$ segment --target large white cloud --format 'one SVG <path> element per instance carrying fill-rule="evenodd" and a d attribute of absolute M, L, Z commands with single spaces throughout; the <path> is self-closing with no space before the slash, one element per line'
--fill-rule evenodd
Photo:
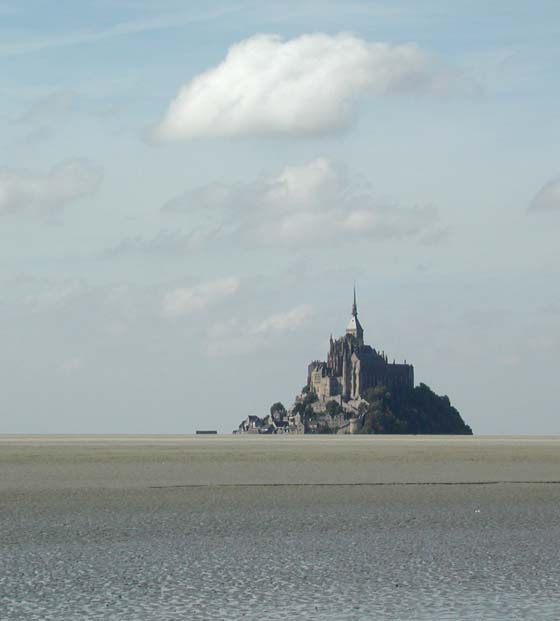
<path fill-rule="evenodd" d="M 353 102 L 358 95 L 367 92 L 377 95 L 446 92 L 456 77 L 415 45 L 395 45 L 366 41 L 345 32 L 334 36 L 318 33 L 305 35 L 285 41 L 276 35 L 260 34 L 234 44 L 221 64 L 195 77 L 181 88 L 153 134 L 157 140 L 180 140 L 203 136 L 237 136 L 251 134 L 310 134 L 332 131 L 348 123 Z"/>
<path fill-rule="evenodd" d="M 545 184 L 537 193 L 531 202 L 530 206 L 530 210 L 544 211 L 560 209 L 560 177 L 558 177 Z"/>
<path fill-rule="evenodd" d="M 224 220 L 220 236 L 236 236 L 249 245 L 269 244 L 286 246 L 354 243 L 362 239 L 377 240 L 411 238 L 431 235 L 440 228 L 437 210 L 431 206 L 402 207 L 375 196 L 371 191 L 355 190 L 355 185 L 342 168 L 327 158 L 321 157 L 302 164 L 287 166 L 276 175 L 264 176 L 252 183 L 231 185 L 213 184 L 196 189 L 167 203 L 163 208 L 163 212 L 188 214 L 191 218 L 198 210 L 219 212 Z"/>
<path fill-rule="evenodd" d="M 70 203 L 78 199 L 93 193 L 101 183 L 102 173 L 100 167 L 86 160 L 78 159 L 64 161 L 56 165 L 47 173 L 40 173 L 23 170 L 0 169 L 0 214 L 14 212 L 25 212 L 36 215 L 45 214 L 64 208 Z"/>

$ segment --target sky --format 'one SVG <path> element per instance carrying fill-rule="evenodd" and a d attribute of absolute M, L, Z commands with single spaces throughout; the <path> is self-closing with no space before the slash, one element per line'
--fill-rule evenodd
<path fill-rule="evenodd" d="M 392 358 L 414 364 L 415 379 L 448 396 L 477 434 L 560 434 L 557 394 L 560 349 L 560 79 L 560 4 L 555 1 L 379 1 L 185 2 L 177 0 L 0 0 L 0 372 L 0 433 L 191 433 L 203 427 L 230 433 L 247 414 L 265 415 L 274 401 L 290 404 L 306 381 L 308 362 L 326 357 L 329 335 L 342 335 L 350 314 L 354 281 L 366 341 Z"/>

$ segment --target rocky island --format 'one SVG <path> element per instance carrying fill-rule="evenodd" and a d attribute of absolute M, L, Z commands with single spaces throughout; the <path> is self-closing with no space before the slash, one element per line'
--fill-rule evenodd
<path fill-rule="evenodd" d="M 355 289 L 351 317 L 344 335 L 334 341 L 331 334 L 329 350 L 326 361 L 313 361 L 308 367 L 307 383 L 287 410 L 281 402 L 273 403 L 267 416 L 247 416 L 233 433 L 275 434 L 279 433 L 312 434 L 443 434 L 472 435 L 472 431 L 446 396 L 438 396 L 425 384 L 414 385 L 414 369 L 411 364 L 390 362 L 384 351 L 379 351 L 364 343 L 364 332 L 358 317 Z"/>

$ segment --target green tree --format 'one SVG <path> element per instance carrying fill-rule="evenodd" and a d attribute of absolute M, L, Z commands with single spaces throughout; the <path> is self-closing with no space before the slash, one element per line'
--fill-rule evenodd
<path fill-rule="evenodd" d="M 276 402 L 271 406 L 270 411 L 271 415 L 273 415 L 277 413 L 284 415 L 286 414 L 286 410 L 284 406 L 281 402 Z"/>
<path fill-rule="evenodd" d="M 302 401 L 298 401 L 294 404 L 293 409 L 293 413 L 303 415 L 305 411 L 305 406 L 303 402 Z"/>
<path fill-rule="evenodd" d="M 326 413 L 332 416 L 335 416 L 341 413 L 343 409 L 339 402 L 338 402 L 334 400 L 331 400 L 327 402 L 325 407 Z"/>
<path fill-rule="evenodd" d="M 303 401 L 305 405 L 307 405 L 315 402 L 319 399 L 318 398 L 317 394 L 313 391 L 309 391 L 304 397 Z"/>

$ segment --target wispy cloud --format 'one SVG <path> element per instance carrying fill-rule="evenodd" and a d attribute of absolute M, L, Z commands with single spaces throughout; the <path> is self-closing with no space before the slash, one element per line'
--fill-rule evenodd
<path fill-rule="evenodd" d="M 58 279 L 54 278 L 41 278 L 22 273 L 5 280 L 0 281 L 2 292 L 0 299 L 1 304 L 5 307 L 14 306 L 18 313 L 29 313 L 34 314 L 52 310 L 59 311 L 65 308 L 68 304 L 87 293 L 87 286 L 81 279 L 69 278 Z"/>
<path fill-rule="evenodd" d="M 251 328 L 250 333 L 257 335 L 261 334 L 265 335 L 283 333 L 287 331 L 291 331 L 298 328 L 306 322 L 312 314 L 312 308 L 308 305 L 301 305 L 284 312 L 277 313 L 270 316 L 259 322 Z"/>
<path fill-rule="evenodd" d="M 313 313 L 312 307 L 307 304 L 303 304 L 284 311 L 277 312 L 264 317 L 230 318 L 213 324 L 208 332 L 207 353 L 212 356 L 220 356 L 241 355 L 253 352 L 271 345 L 276 346 L 291 333 L 295 333 L 307 324 Z"/>
<path fill-rule="evenodd" d="M 164 294 L 162 304 L 162 313 L 165 318 L 173 318 L 180 317 L 205 308 L 235 294 L 238 290 L 240 285 L 238 278 L 231 277 L 221 279 L 207 282 L 190 287 L 182 287 L 176 288 Z"/>
<path fill-rule="evenodd" d="M 50 49 L 94 43 L 108 39 L 154 31 L 176 28 L 220 18 L 240 10 L 242 6 L 234 6 L 192 16 L 186 16 L 182 14 L 175 14 L 155 17 L 147 19 L 131 20 L 118 23 L 103 29 L 93 30 L 83 30 L 57 35 L 7 41 L 0 43 L 0 56 L 11 56 L 32 53 Z"/>
<path fill-rule="evenodd" d="M 105 251 L 105 256 L 111 259 L 144 256 L 173 256 L 191 253 L 206 245 L 211 241 L 219 238 L 221 233 L 220 227 L 214 228 L 197 228 L 187 232 L 176 230 L 163 229 L 153 236 L 147 237 L 139 235 L 125 238 Z"/>
<path fill-rule="evenodd" d="M 532 200 L 529 206 L 529 211 L 545 211 L 560 210 L 560 177 L 548 181 L 544 186 L 543 185 Z"/>
<path fill-rule="evenodd" d="M 85 159 L 74 159 L 64 161 L 56 165 L 48 173 L 41 173 L 25 170 L 0 169 L 0 214 L 13 213 L 25 213 L 36 216 L 45 215 L 60 210 L 76 200 L 89 195 L 96 191 L 102 180 L 102 169 L 97 165 Z"/>
<path fill-rule="evenodd" d="M 68 117 L 76 107 L 78 98 L 78 93 L 70 89 L 57 89 L 38 99 L 18 118 L 18 122 L 25 124 L 42 125 L 49 124 L 56 120 L 64 119 Z"/>
<path fill-rule="evenodd" d="M 252 183 L 228 185 L 214 183 L 194 190 L 165 204 L 161 211 L 171 214 L 188 214 L 192 217 L 198 212 L 220 214 L 224 221 L 220 233 L 221 237 L 236 236 L 251 245 L 303 246 L 327 244 L 335 241 L 339 243 L 355 243 L 359 240 L 381 240 L 426 237 L 441 229 L 437 208 L 431 206 L 399 206 L 376 196 L 368 189 L 362 189 L 359 183 L 350 180 L 342 167 L 324 156 L 304 163 L 287 166 L 276 175 L 263 176 Z"/>

